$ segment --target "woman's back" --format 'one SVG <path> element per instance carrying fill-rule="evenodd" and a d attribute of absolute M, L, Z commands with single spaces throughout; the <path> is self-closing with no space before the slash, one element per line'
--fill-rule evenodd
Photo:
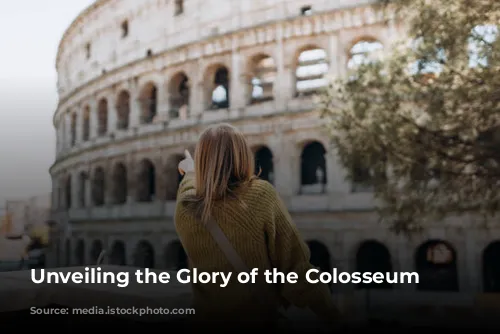
<path fill-rule="evenodd" d="M 229 124 L 224 124 L 208 128 L 203 132 L 197 145 L 194 162 L 187 151 L 187 159 L 180 164 L 179 169 L 186 174 L 178 189 L 175 223 L 178 234 L 189 259 L 190 267 L 200 272 L 232 274 L 227 287 L 219 274 L 216 283 L 192 283 L 197 318 L 204 320 L 268 321 L 275 320 L 278 308 L 285 301 L 300 307 L 308 307 L 325 319 L 334 316 L 336 312 L 327 286 L 323 284 L 309 284 L 305 278 L 306 271 L 313 268 L 309 261 L 309 250 L 292 221 L 287 209 L 271 184 L 255 178 L 253 154 L 243 135 Z M 220 228 L 248 269 L 258 268 L 256 280 L 265 283 L 264 270 L 274 269 L 285 274 L 292 272 L 298 274 L 298 281 L 293 284 L 243 284 L 237 281 L 237 273 L 206 227 L 208 221 L 214 221 Z"/>
<path fill-rule="evenodd" d="M 237 273 L 216 242 L 201 221 L 187 205 L 179 204 L 176 213 L 176 228 L 189 258 L 191 268 L 195 268 L 200 272 L 215 272 L 232 273 L 228 286 L 220 287 L 224 282 L 220 276 L 217 280 L 217 284 L 194 284 L 193 289 L 195 303 L 202 308 L 200 312 L 207 312 L 212 318 L 212 313 L 233 312 L 242 307 L 247 308 L 256 308 L 257 312 L 261 306 L 252 294 L 248 285 L 239 283 L 236 277 Z M 261 180 L 254 180 L 239 194 L 239 200 L 232 199 L 215 203 L 212 213 L 213 220 L 217 223 L 247 267 L 259 269 L 258 280 L 264 280 L 263 271 L 273 268 L 268 251 L 268 222 L 273 212 L 273 206 L 277 205 L 275 191 L 268 182 Z M 185 179 L 181 185 L 179 192 L 178 201 L 182 203 L 183 197 L 193 191 L 193 184 L 192 179 Z M 279 295 L 275 286 L 268 285 L 270 294 L 276 299 L 273 306 L 277 305 Z M 251 310 L 246 310 L 246 314 L 250 316 Z"/>

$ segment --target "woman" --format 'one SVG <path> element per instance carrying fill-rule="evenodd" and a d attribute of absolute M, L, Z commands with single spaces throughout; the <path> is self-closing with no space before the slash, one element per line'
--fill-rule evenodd
<path fill-rule="evenodd" d="M 179 165 L 179 171 L 184 177 L 179 186 L 175 219 L 176 229 L 190 262 L 190 266 L 201 272 L 214 272 L 233 273 L 227 286 L 221 287 L 221 279 L 215 284 L 193 284 L 194 304 L 198 320 L 222 321 L 227 325 L 232 320 L 242 323 L 252 322 L 272 326 L 277 323 L 277 310 L 282 306 L 293 304 L 299 307 L 307 307 L 324 320 L 330 322 L 336 320 L 337 310 L 334 305 L 327 285 L 306 283 L 304 274 L 313 267 L 309 261 L 310 254 L 281 199 L 271 184 L 254 176 L 253 154 L 242 133 L 228 123 L 207 128 L 202 134 L 197 145 L 193 161 L 187 150 L 185 159 Z M 237 281 L 235 269 L 206 227 L 211 219 L 218 225 L 240 257 L 248 268 L 258 268 L 257 282 L 264 283 L 263 271 L 275 269 L 282 273 L 296 272 L 299 278 L 296 284 L 242 284 Z"/>

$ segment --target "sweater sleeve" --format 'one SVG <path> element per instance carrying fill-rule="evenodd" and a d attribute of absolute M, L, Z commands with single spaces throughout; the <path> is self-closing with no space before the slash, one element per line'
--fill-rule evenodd
<path fill-rule="evenodd" d="M 179 185 L 177 192 L 177 199 L 178 203 L 182 202 L 182 201 L 187 194 L 195 190 L 194 179 L 194 173 L 190 172 L 189 172 L 184 175 L 184 176 L 182 180 Z"/>
<path fill-rule="evenodd" d="M 293 223 L 290 215 L 286 207 L 279 196 L 271 186 L 268 190 L 271 204 L 271 213 L 272 219 L 269 219 L 265 229 L 268 236 L 268 243 L 270 258 L 275 268 L 281 272 L 285 273 L 296 272 L 298 276 L 297 283 L 286 283 L 282 285 L 281 294 L 286 300 L 300 308 L 308 308 L 314 312 L 317 316 L 328 322 L 336 321 L 340 315 L 338 310 L 334 303 L 329 289 L 327 285 L 322 283 L 309 283 L 306 279 L 306 271 L 316 268 L 310 264 L 310 252 L 307 244 L 303 241 L 297 228 Z M 316 278 L 314 274 L 312 277 Z"/>

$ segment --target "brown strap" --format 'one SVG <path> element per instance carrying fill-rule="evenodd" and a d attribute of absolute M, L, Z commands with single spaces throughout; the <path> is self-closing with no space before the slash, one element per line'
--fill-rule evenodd
<path fill-rule="evenodd" d="M 232 266 L 239 272 L 245 272 L 249 273 L 251 271 L 249 269 L 229 241 L 224 233 L 214 219 L 210 219 L 205 226 L 219 246 Z M 253 294 L 256 299 L 263 304 L 265 311 L 268 306 L 265 301 L 262 297 L 268 294 L 261 294 L 260 291 L 254 291 Z M 282 312 L 278 310 L 278 314 L 281 318 L 285 317 Z M 249 283 L 250 288 L 253 288 L 254 284 Z"/>
<path fill-rule="evenodd" d="M 211 218 L 206 225 L 207 230 L 209 231 L 229 261 L 235 269 L 239 272 L 248 272 L 250 271 L 236 251 L 232 246 L 230 242 L 217 223 Z"/>

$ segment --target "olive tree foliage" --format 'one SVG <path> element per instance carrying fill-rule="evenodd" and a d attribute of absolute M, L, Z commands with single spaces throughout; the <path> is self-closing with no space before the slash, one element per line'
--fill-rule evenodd
<path fill-rule="evenodd" d="M 411 233 L 422 230 L 427 223 L 439 221 L 447 217 L 472 212 L 482 218 L 481 223 L 489 221 L 500 208 L 500 38 L 496 38 L 499 32 L 500 14 L 500 0 L 402 0 L 379 5 L 388 15 L 387 25 L 390 21 L 404 25 L 405 38 L 391 46 L 385 46 L 383 56 L 365 61 L 343 79 L 331 83 L 319 97 L 319 104 L 340 161 L 347 171 L 347 180 L 353 180 L 353 165 L 371 171 L 369 183 L 373 188 L 381 220 L 397 232 Z"/>

